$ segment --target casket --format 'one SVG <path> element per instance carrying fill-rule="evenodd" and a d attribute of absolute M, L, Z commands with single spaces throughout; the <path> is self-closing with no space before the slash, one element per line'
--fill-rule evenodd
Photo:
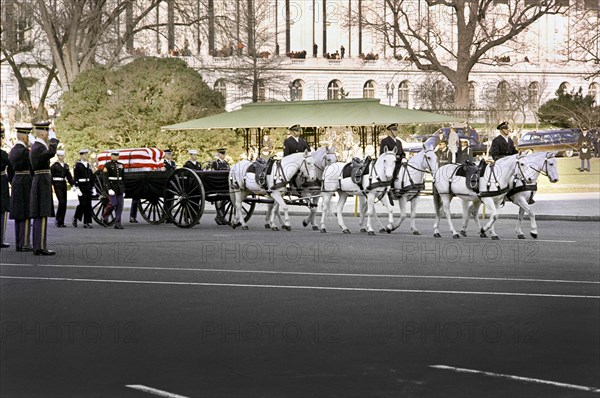
<path fill-rule="evenodd" d="M 100 153 L 97 158 L 97 166 L 98 170 L 103 170 L 105 163 L 111 160 L 111 152 L 115 151 L 119 151 L 119 162 L 124 165 L 125 171 L 129 172 L 140 171 L 148 171 L 161 170 L 164 166 L 163 157 L 164 159 L 164 152 L 157 148 L 132 148 L 128 149 L 121 149 L 105 151 Z"/>

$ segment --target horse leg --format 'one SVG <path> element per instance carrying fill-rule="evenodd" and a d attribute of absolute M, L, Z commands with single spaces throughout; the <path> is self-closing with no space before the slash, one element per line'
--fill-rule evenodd
<path fill-rule="evenodd" d="M 270 223 L 271 215 L 274 209 L 275 204 L 268 204 L 266 213 L 265 218 L 265 223 L 264 225 L 265 229 L 270 229 L 271 227 Z"/>
<path fill-rule="evenodd" d="M 449 228 L 452 232 L 454 240 L 460 238 L 460 236 L 454 227 L 451 219 L 450 204 L 452 197 L 449 195 L 441 195 L 443 203 L 443 209 L 445 213 Z"/>
<path fill-rule="evenodd" d="M 344 234 L 348 234 L 351 232 L 350 231 L 344 223 L 342 214 L 345 203 L 348 197 L 348 194 L 340 190 L 339 192 L 338 190 L 338 197 L 339 195 L 338 202 L 336 208 L 338 223 L 339 226 Z"/>
<path fill-rule="evenodd" d="M 493 230 L 494 224 L 498 218 L 498 208 L 495 202 L 492 198 L 483 198 L 484 205 L 490 210 L 490 218 L 486 225 L 480 231 L 484 233 L 490 231 L 493 240 L 498 240 L 499 238 L 494 229 Z"/>
<path fill-rule="evenodd" d="M 316 197 L 311 199 L 312 205 L 310 209 L 310 222 L 312 226 L 312 230 L 314 231 L 318 231 L 319 229 L 315 221 L 316 219 L 319 199 L 320 198 Z"/>
<path fill-rule="evenodd" d="M 365 226 L 366 220 L 365 220 L 368 209 L 367 208 L 368 204 L 364 196 L 359 194 L 357 197 L 358 197 L 359 205 L 358 203 L 359 215 L 360 218 L 359 223 L 359 230 L 362 234 L 367 232 L 367 230 Z"/>
<path fill-rule="evenodd" d="M 412 200 L 410 203 L 411 209 L 411 230 L 414 236 L 415 235 L 420 235 L 420 233 L 416 226 L 415 219 L 416 221 L 416 212 L 417 206 L 419 199 L 419 195 L 417 194 Z M 405 209 L 406 205 L 407 199 L 403 198 L 400 203 L 401 203 L 401 209 L 403 208 Z M 403 217 L 404 217 L 405 211 L 404 209 L 402 212 Z"/>
<path fill-rule="evenodd" d="M 374 202 L 376 194 L 375 192 L 369 192 L 366 199 L 367 199 L 367 210 L 366 214 L 367 222 L 367 230 L 368 235 L 375 235 L 375 233 L 372 227 L 371 223 L 371 219 L 374 212 Z"/>
<path fill-rule="evenodd" d="M 242 217 L 243 211 L 243 207 L 242 209 L 243 202 L 247 196 L 245 192 L 239 192 L 236 196 L 236 214 L 237 220 L 234 224 L 234 226 L 241 226 L 242 230 L 248 230 L 249 228 L 246 223 L 243 216 Z"/>
<path fill-rule="evenodd" d="M 440 215 L 442 210 L 441 207 L 441 195 L 434 192 L 433 199 L 434 208 L 435 214 L 433 229 L 434 229 L 434 237 L 441 237 L 441 234 L 439 233 L 439 229 L 438 229 L 440 221 Z"/>
<path fill-rule="evenodd" d="M 322 205 L 321 215 L 320 232 L 322 233 L 326 233 L 325 219 L 327 215 L 331 212 L 330 209 L 330 204 L 332 196 L 332 192 L 323 192 L 322 195 L 322 200 L 321 207 Z"/>
<path fill-rule="evenodd" d="M 516 194 L 513 198 L 512 200 L 514 204 L 518 206 L 518 212 L 517 221 L 515 229 L 515 233 L 517 234 L 517 238 L 520 239 L 525 239 L 525 235 L 523 234 L 522 227 L 522 223 L 524 216 L 525 212 L 524 205 L 524 201 L 522 200 L 521 199 L 520 195 Z"/>
<path fill-rule="evenodd" d="M 399 204 L 400 214 L 399 220 L 395 223 L 392 224 L 392 226 L 391 230 L 394 231 L 399 228 L 405 219 L 406 217 L 406 196 L 404 195 L 398 198 L 397 199 Z"/>
<path fill-rule="evenodd" d="M 462 203 L 463 217 L 462 221 L 463 221 L 462 227 L 460 233 L 460 235 L 466 237 L 467 235 L 467 228 L 470 216 L 470 206 L 471 202 L 463 200 Z"/>
<path fill-rule="evenodd" d="M 380 202 L 383 203 L 383 204 L 388 211 L 388 213 L 392 212 L 392 218 L 389 222 L 388 226 L 384 227 L 383 226 L 379 219 L 376 210 L 373 215 L 373 216 L 376 220 L 378 223 L 380 227 L 379 232 L 382 233 L 390 233 L 398 227 L 394 227 L 393 218 L 393 207 L 390 203 L 388 195 L 386 195 L 388 194 L 384 195 Z"/>
<path fill-rule="evenodd" d="M 280 191 L 277 190 L 272 192 L 271 197 L 275 200 L 277 208 L 281 208 L 284 212 L 284 216 L 282 228 L 284 230 L 291 231 L 290 219 L 289 216 L 288 209 L 287 205 L 281 195 Z M 274 212 L 271 217 L 271 221 L 274 222 L 275 214 Z M 272 230 L 278 230 L 277 226 L 274 229 L 272 224 Z M 277 212 L 277 217 L 281 218 L 279 212 Z"/>

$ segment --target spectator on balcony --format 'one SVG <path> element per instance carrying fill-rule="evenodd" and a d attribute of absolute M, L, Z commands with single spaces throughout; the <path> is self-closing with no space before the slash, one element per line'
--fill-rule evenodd
<path fill-rule="evenodd" d="M 316 58 L 318 54 L 318 46 L 315 42 L 313 45 L 313 57 L 315 57 Z"/>
<path fill-rule="evenodd" d="M 343 45 L 340 47 L 340 51 L 341 59 L 344 59 L 345 53 L 345 48 Z"/>

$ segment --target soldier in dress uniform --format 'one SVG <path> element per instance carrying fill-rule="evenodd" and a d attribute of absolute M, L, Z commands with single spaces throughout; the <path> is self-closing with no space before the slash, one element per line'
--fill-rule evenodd
<path fill-rule="evenodd" d="M 403 150 L 402 144 L 400 140 L 397 136 L 398 132 L 398 124 L 394 123 L 387 126 L 387 136 L 381 141 L 379 154 L 385 153 L 387 147 L 388 150 L 393 150 L 395 147 L 397 151 L 396 157 L 400 159 L 405 157 L 405 154 Z"/>
<path fill-rule="evenodd" d="M 72 223 L 73 227 L 77 227 L 77 221 L 83 221 L 84 225 L 84 228 L 92 228 L 92 197 L 95 193 L 94 182 L 94 175 L 92 167 L 88 161 L 89 157 L 89 149 L 81 149 L 79 152 L 80 160 L 75 163 L 73 181 L 78 197 L 79 204 L 76 209 Z"/>
<path fill-rule="evenodd" d="M 589 131 L 587 127 L 583 127 L 577 141 L 577 148 L 579 152 L 580 162 L 580 167 L 579 171 L 583 173 L 586 169 L 590 173 L 590 164 L 592 145 L 592 139 L 588 132 Z M 585 167 L 587 163 L 587 168 Z"/>
<path fill-rule="evenodd" d="M 170 171 L 176 169 L 177 166 L 175 161 L 172 160 L 172 153 L 173 153 L 171 149 L 168 149 L 164 151 L 164 166 L 165 170 Z"/>
<path fill-rule="evenodd" d="M 123 164 L 118 161 L 119 157 L 119 152 L 114 150 L 111 154 L 111 160 L 105 164 L 103 172 L 105 186 L 108 188 L 109 198 L 109 204 L 104 212 L 103 217 L 106 224 L 108 223 L 107 217 L 115 210 L 115 229 L 124 229 L 121 224 L 121 219 L 124 203 L 124 196 L 125 188 L 123 179 L 124 177 L 124 169 Z"/>
<path fill-rule="evenodd" d="M 16 248 L 16 252 L 24 252 L 33 251 L 30 244 L 30 200 L 32 180 L 32 175 L 29 154 L 29 135 L 33 127 L 16 127 L 17 135 L 17 141 L 9 153 L 9 158 L 10 166 L 14 172 L 14 176 L 11 181 L 11 194 L 9 207 L 10 219 L 14 220 Z"/>
<path fill-rule="evenodd" d="M 188 152 L 190 156 L 190 158 L 184 165 L 185 168 L 188 168 L 194 170 L 202 170 L 202 166 L 197 160 L 198 151 L 196 150 L 189 150 Z"/>
<path fill-rule="evenodd" d="M 500 135 L 493 139 L 490 149 L 489 153 L 492 157 L 494 161 L 506 156 L 510 156 L 518 153 L 513 141 L 510 137 L 510 127 L 506 121 L 497 126 L 497 128 L 500 132 Z"/>
<path fill-rule="evenodd" d="M 55 225 L 57 227 L 66 227 L 64 222 L 67 206 L 67 183 L 73 187 L 74 183 L 72 175 L 68 164 L 64 162 L 65 154 L 64 150 L 57 150 L 57 156 L 58 160 L 50 167 L 54 191 L 58 201 L 58 207 L 56 212 Z"/>
<path fill-rule="evenodd" d="M 0 247 L 3 248 L 7 248 L 11 246 L 5 242 L 6 228 L 8 220 L 8 214 L 10 198 L 9 187 L 9 174 L 12 179 L 12 169 L 10 165 L 8 153 L 0 148 Z M 5 129 L 2 123 L 0 123 L 0 147 L 4 138 Z"/>
<path fill-rule="evenodd" d="M 34 255 L 52 255 L 57 254 L 53 251 L 47 249 L 46 241 L 47 239 L 47 217 L 54 217 L 54 209 L 52 191 L 52 179 L 50 169 L 50 160 L 55 156 L 59 142 L 56 138 L 54 132 L 50 131 L 50 122 L 40 122 L 34 124 L 34 134 L 36 138 L 32 146 L 30 154 L 31 167 L 34 172 L 34 176 L 31 187 L 30 208 L 30 216 L 33 220 L 33 226 L 32 228 Z"/>
<path fill-rule="evenodd" d="M 283 156 L 285 156 L 296 153 L 303 152 L 310 149 L 306 141 L 300 136 L 301 132 L 301 128 L 299 124 L 297 124 L 289 128 L 290 136 L 284 140 L 284 151 Z"/>
<path fill-rule="evenodd" d="M 473 163 L 473 157 L 471 149 L 469 145 L 469 140 L 467 139 L 460 139 L 461 146 L 459 150 L 458 150 L 456 163 L 464 163 L 468 161 Z"/>
<path fill-rule="evenodd" d="M 438 159 L 439 166 L 447 165 L 450 161 L 451 156 L 447 146 L 447 142 L 445 141 L 440 141 L 439 145 L 438 143 L 438 148 L 435 152 Z"/>
<path fill-rule="evenodd" d="M 225 160 L 226 150 L 225 148 L 221 148 L 217 150 L 217 156 L 216 160 L 212 162 L 212 169 L 215 170 L 229 170 L 230 168 L 229 163 Z"/>

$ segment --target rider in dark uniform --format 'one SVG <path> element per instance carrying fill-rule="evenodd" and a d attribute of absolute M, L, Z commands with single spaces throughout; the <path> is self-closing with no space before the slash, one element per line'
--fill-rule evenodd
<path fill-rule="evenodd" d="M 9 209 L 10 219 L 14 220 L 16 246 L 16 252 L 33 251 L 30 244 L 30 217 L 29 217 L 32 176 L 29 155 L 29 137 L 32 127 L 17 127 L 17 141 L 9 153 L 9 160 L 11 168 L 14 172 L 14 176 L 11 181 L 11 193 Z"/>
<path fill-rule="evenodd" d="M 30 156 L 31 166 L 34 173 L 34 177 L 32 182 L 30 202 L 30 216 L 33 220 L 33 226 L 32 231 L 33 239 L 34 255 L 52 255 L 57 254 L 53 251 L 47 249 L 46 241 L 47 239 L 47 217 L 54 217 L 54 208 L 52 190 L 52 179 L 50 169 L 50 159 L 56 155 L 57 147 L 59 142 L 55 137 L 54 133 L 49 131 L 50 127 L 50 122 L 41 122 L 34 124 L 34 132 L 36 139 L 31 149 Z"/>
<path fill-rule="evenodd" d="M 75 163 L 73 181 L 77 190 L 79 203 L 76 209 L 72 223 L 73 227 L 77 227 L 77 221 L 84 221 L 84 228 L 92 228 L 92 197 L 94 193 L 94 177 L 92 167 L 88 161 L 89 151 L 88 149 L 83 149 L 79 151 L 80 156 L 80 160 Z"/>
<path fill-rule="evenodd" d="M 231 169 L 227 161 L 225 160 L 226 150 L 225 148 L 221 148 L 217 150 L 217 158 L 216 160 L 212 162 L 212 169 L 215 170 L 227 170 Z"/>
<path fill-rule="evenodd" d="M 493 139 L 490 149 L 489 153 L 492 157 L 494 161 L 506 156 L 510 156 L 518 153 L 513 141 L 509 136 L 510 130 L 509 126 L 507 122 L 504 122 L 497 126 L 497 128 L 500 132 L 500 135 Z"/>
<path fill-rule="evenodd" d="M 284 150 L 283 157 L 294 153 L 303 152 L 310 149 L 306 141 L 300 136 L 301 130 L 301 126 L 297 124 L 289 128 L 290 136 L 284 140 Z"/>
<path fill-rule="evenodd" d="M 7 248 L 11 246 L 5 243 L 6 227 L 8 220 L 8 214 L 10 198 L 9 187 L 9 175 L 12 179 L 13 174 L 10 165 L 8 153 L 0 149 L 0 248 Z M 0 147 L 4 136 L 5 130 L 3 124 L 0 122 Z"/>
<path fill-rule="evenodd" d="M 198 151 L 196 150 L 189 150 L 188 152 L 190 156 L 190 159 L 185 163 L 183 167 L 188 168 L 194 170 L 202 170 L 202 166 L 197 160 Z"/>
<path fill-rule="evenodd" d="M 401 159 L 405 157 L 405 153 L 404 153 L 402 144 L 400 140 L 397 136 L 398 132 L 398 124 L 394 123 L 387 126 L 388 135 L 381 141 L 379 154 L 380 155 L 386 151 L 386 147 L 389 150 L 397 149 L 397 158 Z"/>
<path fill-rule="evenodd" d="M 177 166 L 175 161 L 172 160 L 172 150 L 168 149 L 164 151 L 164 166 L 165 170 L 170 171 L 176 169 Z"/>
<path fill-rule="evenodd" d="M 103 216 L 105 223 L 107 223 L 107 217 L 111 214 L 114 209 L 115 213 L 115 229 L 123 229 L 121 222 L 121 216 L 123 209 L 125 188 L 123 179 L 124 177 L 124 168 L 122 163 L 118 162 L 119 152 L 111 152 L 111 161 L 106 163 L 103 172 L 105 186 L 107 187 L 110 201 L 109 204 L 105 210 Z"/>
<path fill-rule="evenodd" d="M 72 186 L 74 186 L 74 182 L 68 164 L 64 162 L 65 153 L 62 149 L 57 152 L 58 160 L 50 167 L 54 191 L 58 201 L 58 207 L 56 213 L 55 223 L 56 227 L 66 227 L 64 222 L 67 206 L 67 183 Z"/>

